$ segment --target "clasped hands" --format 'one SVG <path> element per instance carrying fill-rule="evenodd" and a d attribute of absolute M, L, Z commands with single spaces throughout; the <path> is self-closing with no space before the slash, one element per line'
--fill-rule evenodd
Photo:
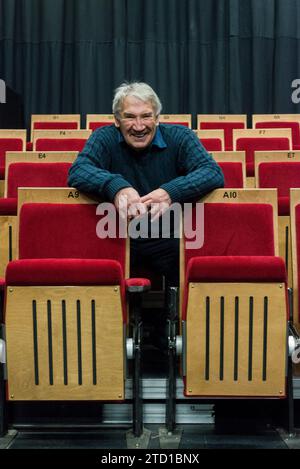
<path fill-rule="evenodd" d="M 141 217 L 150 211 L 151 219 L 153 222 L 162 215 L 171 205 L 171 199 L 168 193 L 163 189 L 159 188 L 141 197 L 137 191 L 132 187 L 128 187 L 117 192 L 114 199 L 114 204 L 120 214 L 121 218 L 130 220 L 137 217 Z"/>

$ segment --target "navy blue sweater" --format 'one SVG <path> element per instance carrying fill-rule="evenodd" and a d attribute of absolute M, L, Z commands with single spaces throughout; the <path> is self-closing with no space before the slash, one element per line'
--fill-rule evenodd
<path fill-rule="evenodd" d="M 68 184 L 81 191 L 98 195 L 102 199 L 112 201 L 119 190 L 126 187 L 133 187 L 142 196 L 158 188 L 162 188 L 168 192 L 173 202 L 185 202 L 197 199 L 215 188 L 223 187 L 224 181 L 221 169 L 204 148 L 193 131 L 180 125 L 160 124 L 150 147 L 142 151 L 136 151 L 127 145 L 120 131 L 113 125 L 100 128 L 95 131 L 88 140 L 83 150 L 78 156 L 71 168 L 69 174 Z"/>

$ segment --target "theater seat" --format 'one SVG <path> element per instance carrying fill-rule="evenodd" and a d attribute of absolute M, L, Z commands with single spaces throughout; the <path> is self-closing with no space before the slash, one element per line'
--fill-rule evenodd
<path fill-rule="evenodd" d="M 224 147 L 225 151 L 233 151 L 233 129 L 246 129 L 247 125 L 247 115 L 233 115 L 229 114 L 223 115 L 204 115 L 198 114 L 197 119 L 197 129 L 202 130 L 209 130 L 216 129 L 223 130 L 224 134 L 224 141 L 225 145 Z"/>
<path fill-rule="evenodd" d="M 37 194 L 42 194 L 43 202 L 37 202 L 38 195 L 34 195 L 34 190 L 23 189 L 22 200 L 34 199 L 34 203 L 21 203 L 19 214 L 19 259 L 9 263 L 6 273 L 7 297 L 5 316 L 8 371 L 8 400 L 19 401 L 105 401 L 118 402 L 125 400 L 126 363 L 127 359 L 126 344 L 128 319 L 127 295 L 131 290 L 136 295 L 150 288 L 148 279 L 132 279 L 126 282 L 128 274 L 128 239 L 123 237 L 98 238 L 96 227 L 102 216 L 97 214 L 98 204 L 72 189 L 50 189 L 51 194 L 37 190 Z M 134 410 L 133 428 L 142 430 L 141 423 L 142 415 L 137 406 L 141 399 L 139 377 L 136 373 L 133 391 Z M 135 374 L 140 362 L 139 345 L 134 342 Z"/>
<path fill-rule="evenodd" d="M 187 397 L 263 397 L 282 398 L 286 396 L 287 321 L 288 317 L 286 298 L 286 273 L 283 259 L 277 256 L 278 252 L 275 217 L 277 210 L 276 191 L 240 190 L 235 191 L 235 196 L 230 199 L 226 190 L 222 188 L 204 198 L 204 243 L 201 248 L 184 250 L 182 315 L 183 323 L 183 347 L 184 392 Z"/>

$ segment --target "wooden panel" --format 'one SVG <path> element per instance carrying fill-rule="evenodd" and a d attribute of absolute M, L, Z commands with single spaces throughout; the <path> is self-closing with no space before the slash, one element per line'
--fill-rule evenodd
<path fill-rule="evenodd" d="M 114 124 L 115 121 L 114 116 L 113 114 L 87 114 L 86 117 L 86 129 L 90 129 L 89 125 L 90 125 L 91 122 L 107 122 L 111 124 Z"/>
<path fill-rule="evenodd" d="M 10 260 L 16 259 L 16 238 L 17 216 L 0 216 L 0 277 L 5 277 L 6 266 Z"/>
<path fill-rule="evenodd" d="M 172 123 L 176 124 L 177 123 L 179 124 L 185 122 L 183 123 L 187 123 L 189 128 L 193 127 L 192 126 L 191 122 L 192 118 L 191 119 L 191 114 L 160 114 L 159 117 L 159 122 L 162 123 Z"/>
<path fill-rule="evenodd" d="M 124 400 L 124 340 L 120 291 L 119 287 L 100 286 L 98 287 L 8 287 L 6 321 L 9 400 Z M 63 333 L 64 327 L 62 301 L 65 301 L 66 342 Z M 95 301 L 95 334 L 93 334 L 92 301 Z M 36 301 L 36 334 L 33 319 L 33 301 Z M 35 356 L 34 337 L 36 337 L 37 352 Z"/>
<path fill-rule="evenodd" d="M 245 396 L 285 397 L 285 387 L 286 349 L 287 325 L 285 290 L 282 284 L 226 284 L 222 283 L 214 284 L 190 284 L 187 317 L 187 338 L 186 391 L 188 396 Z M 224 298 L 224 320 L 222 323 L 221 302 Z M 250 310 L 253 296 L 253 311 Z"/>
<path fill-rule="evenodd" d="M 33 140 L 33 132 L 34 124 L 37 122 L 64 122 L 62 123 L 69 122 L 76 122 L 77 124 L 77 128 L 80 129 L 80 114 L 33 114 L 31 117 L 31 140 Z"/>
<path fill-rule="evenodd" d="M 197 117 L 197 129 L 201 128 L 201 123 L 204 122 L 236 122 L 243 123 L 246 129 L 247 125 L 247 115 L 227 114 L 222 115 L 214 114 L 198 114 Z"/>
<path fill-rule="evenodd" d="M 0 180 L 0 196 L 1 198 L 4 197 L 4 190 L 5 190 L 4 188 L 5 184 L 4 180 Z"/>
<path fill-rule="evenodd" d="M 292 122 L 296 122 L 300 123 L 300 114 L 256 114 L 252 115 L 252 124 L 253 128 L 255 128 L 257 123 L 262 122 L 269 122 L 273 121 L 278 122 L 282 122 L 287 121 Z"/>

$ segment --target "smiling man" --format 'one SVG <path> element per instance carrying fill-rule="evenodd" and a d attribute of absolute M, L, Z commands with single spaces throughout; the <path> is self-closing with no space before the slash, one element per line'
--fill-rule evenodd
<path fill-rule="evenodd" d="M 223 175 L 218 165 L 206 151 L 193 131 L 181 125 L 159 124 L 159 117 L 162 107 L 159 97 L 148 84 L 139 82 L 121 84 L 116 90 L 113 101 L 113 112 L 116 124 L 95 130 L 72 166 L 69 175 L 69 185 L 88 193 L 98 196 L 101 200 L 112 202 L 119 211 L 125 199 L 128 218 L 142 215 L 150 211 L 151 219 L 159 217 L 174 201 L 180 203 L 194 201 L 214 189 L 223 186 Z M 173 237 L 167 239 L 160 237 L 159 239 L 143 238 L 131 240 L 131 267 L 138 265 L 146 266 L 165 276 L 168 284 L 178 285 L 179 267 L 179 241 Z"/>

